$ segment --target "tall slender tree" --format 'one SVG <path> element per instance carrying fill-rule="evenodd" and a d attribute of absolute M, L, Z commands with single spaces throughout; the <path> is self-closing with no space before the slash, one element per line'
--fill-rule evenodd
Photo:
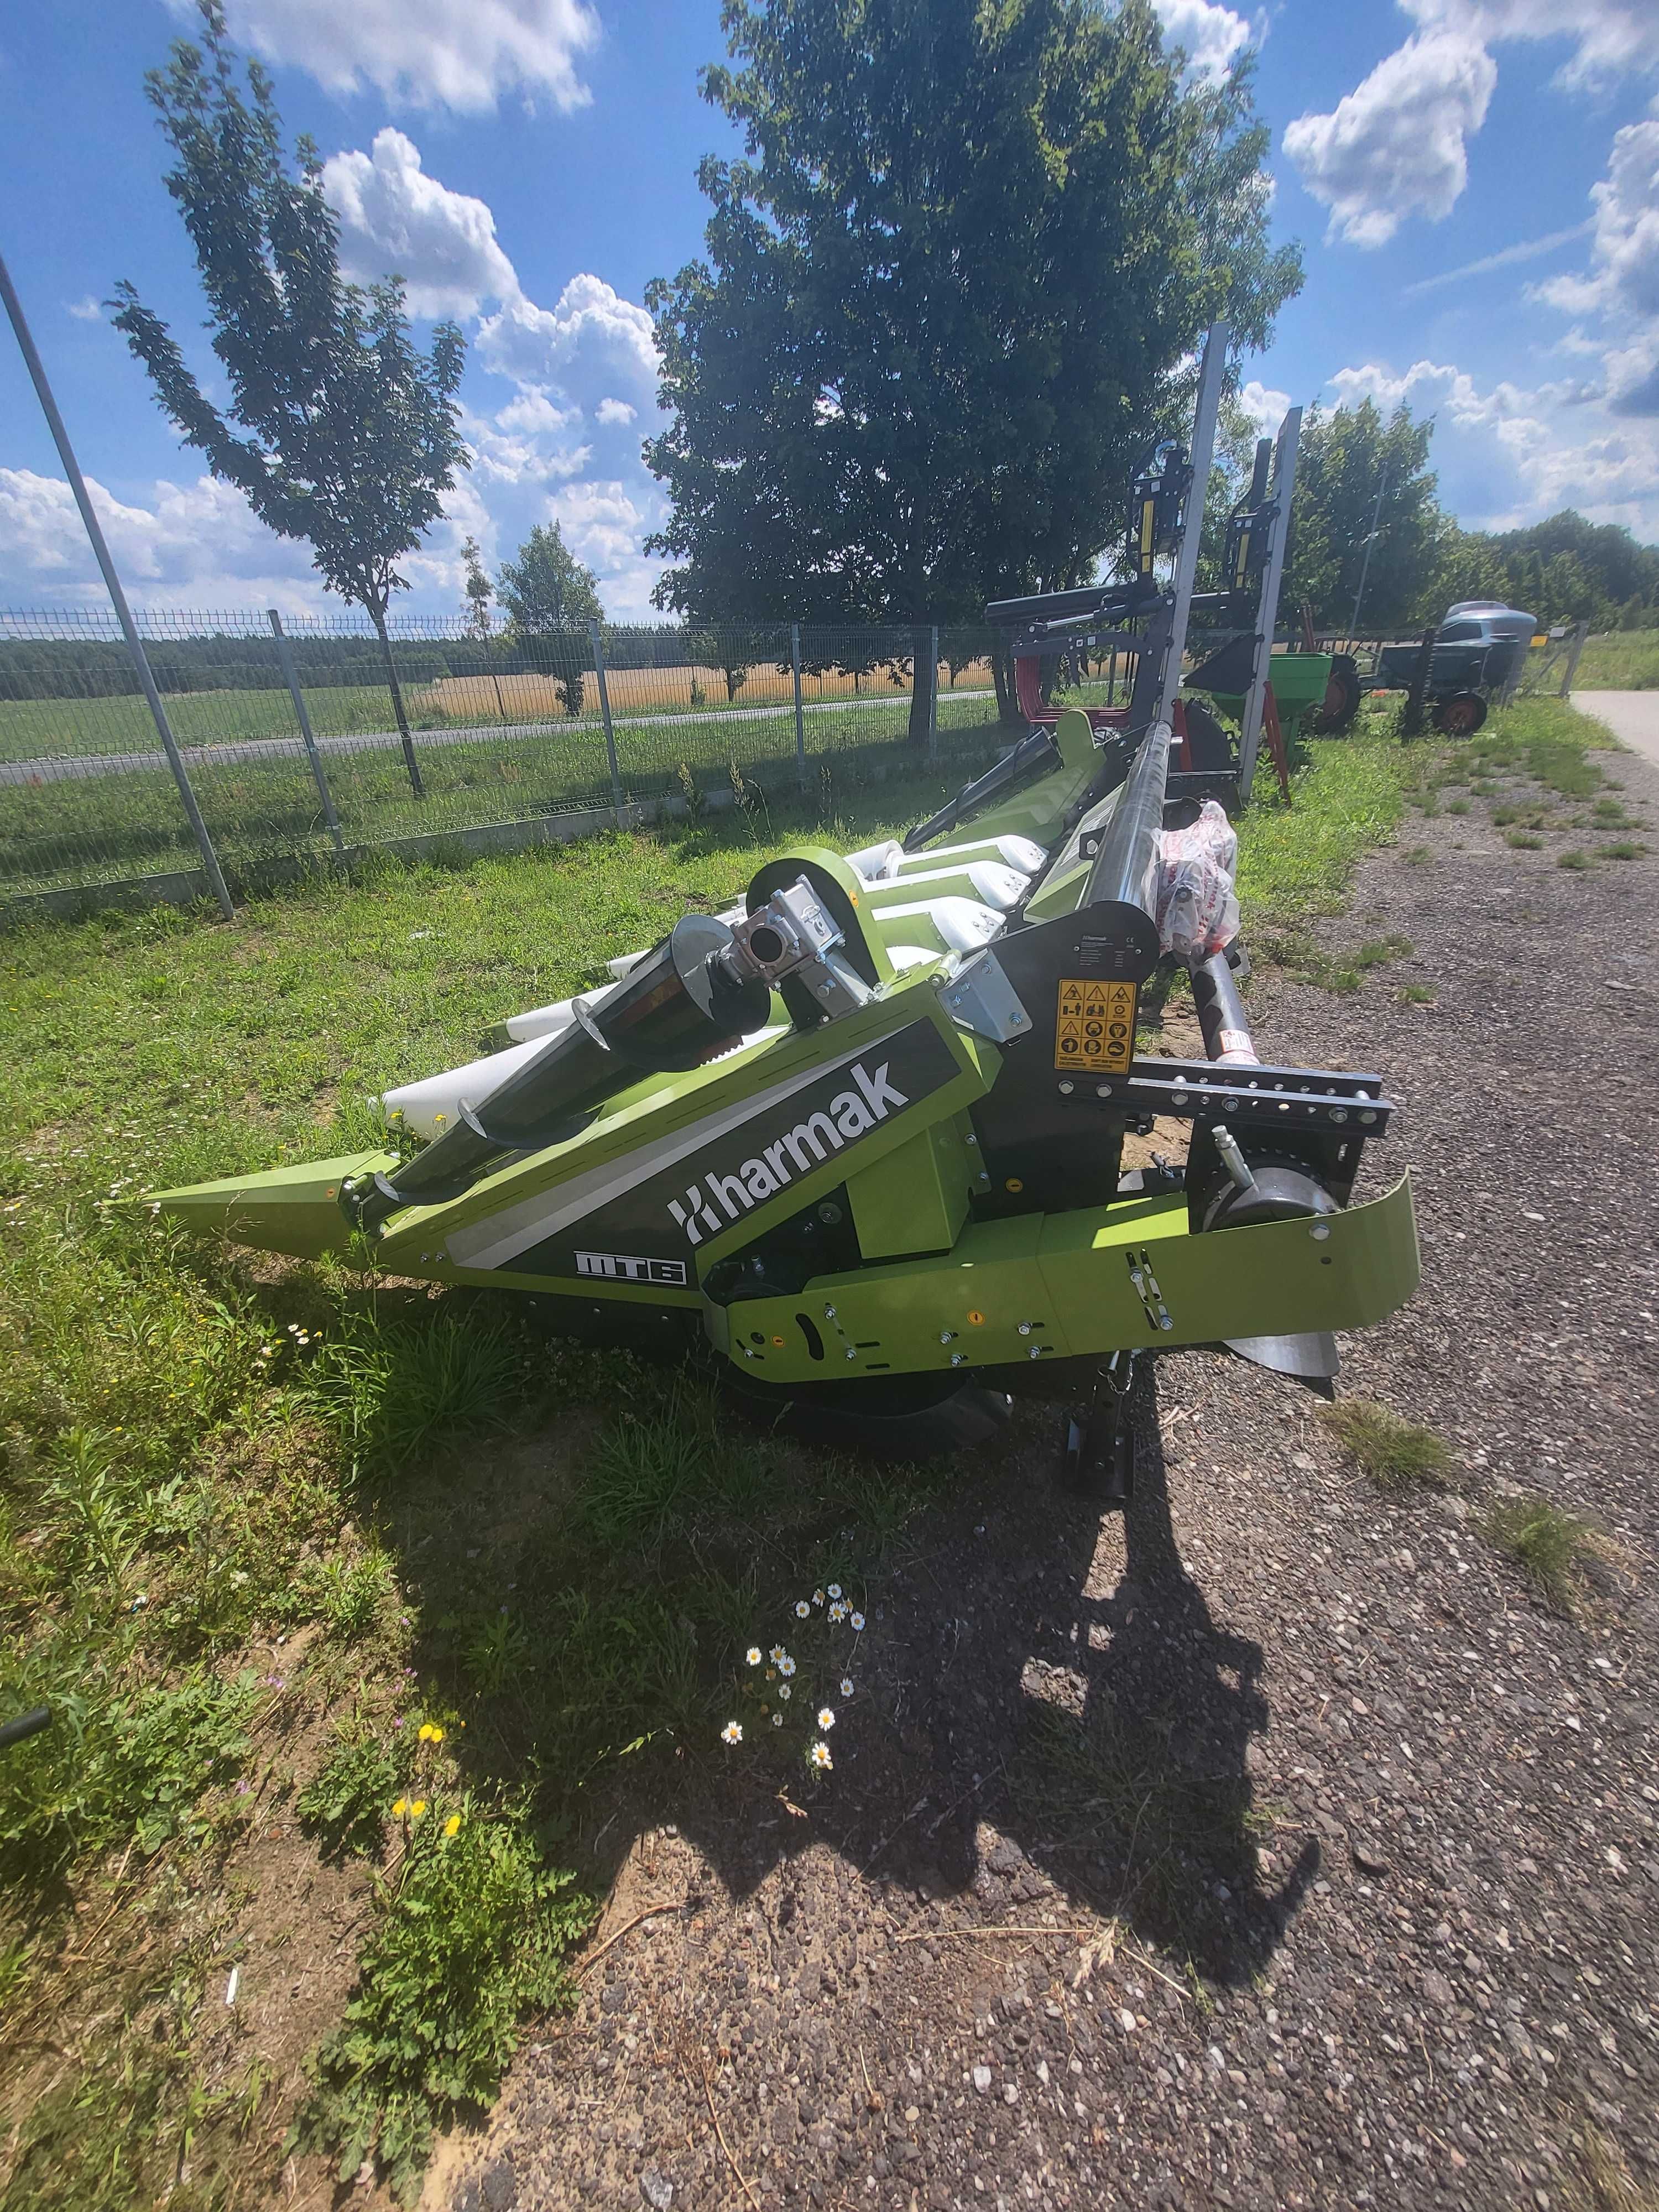
<path fill-rule="evenodd" d="M 210 402 L 168 329 L 125 281 L 116 287 L 115 318 L 179 434 L 276 534 L 307 543 L 327 587 L 367 612 L 378 636 L 411 787 L 424 795 L 386 622 L 392 592 L 406 586 L 397 564 L 418 545 L 470 457 L 459 434 L 457 399 L 465 341 L 453 321 L 437 324 L 428 353 L 414 345 L 398 276 L 362 288 L 341 277 L 337 223 L 325 199 L 316 146 L 301 136 L 290 167 L 268 76 L 256 60 L 240 69 L 219 0 L 201 0 L 202 43 L 175 42 L 167 68 L 148 73 L 145 87 L 178 161 L 165 180 L 188 230 L 210 310 L 212 345 L 230 389 L 228 411 Z"/>

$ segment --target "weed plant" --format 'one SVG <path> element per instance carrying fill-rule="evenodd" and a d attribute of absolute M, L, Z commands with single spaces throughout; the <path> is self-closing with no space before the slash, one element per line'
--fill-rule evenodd
<path fill-rule="evenodd" d="M 1498 1498 L 1487 1509 L 1481 1525 L 1489 1540 L 1518 1566 L 1525 1578 L 1552 1608 L 1565 1614 L 1576 1610 L 1581 1560 L 1594 1546 L 1591 1526 L 1537 1494 Z"/>
<path fill-rule="evenodd" d="M 1322 1417 L 1347 1455 L 1382 1490 L 1401 1494 L 1421 1489 L 1447 1492 L 1458 1485 L 1449 1448 L 1434 1431 L 1401 1419 L 1376 1401 L 1351 1398 L 1322 1409 Z"/>

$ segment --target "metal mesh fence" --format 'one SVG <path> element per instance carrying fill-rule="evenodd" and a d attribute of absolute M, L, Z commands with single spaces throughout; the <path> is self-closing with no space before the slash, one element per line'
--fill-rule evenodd
<path fill-rule="evenodd" d="M 1000 738 L 988 632 L 860 629 L 743 624 L 476 635 L 454 624 L 404 617 L 390 623 L 386 647 L 361 618 L 294 617 L 279 640 L 266 613 L 158 613 L 137 617 L 159 692 L 222 866 L 234 876 L 270 860 L 559 816 L 723 801 L 740 781 L 770 798 L 883 779 L 936 762 L 946 775 L 969 775 L 993 755 Z M 157 732 L 112 614 L 12 612 L 0 615 L 0 889 L 10 895 L 197 872 L 201 860 Z M 938 652 L 933 686 L 927 684 L 927 651 Z"/>

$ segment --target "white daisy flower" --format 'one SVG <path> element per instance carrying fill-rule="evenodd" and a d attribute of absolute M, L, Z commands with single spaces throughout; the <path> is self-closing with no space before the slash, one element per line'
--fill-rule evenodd
<path fill-rule="evenodd" d="M 823 1606 L 825 1596 L 823 1589 L 820 1589 L 815 1590 L 812 1595 L 811 1602 L 814 1606 Z"/>
<path fill-rule="evenodd" d="M 832 1708 L 826 1706 L 820 1709 L 817 1716 L 817 1723 L 822 1730 L 829 1731 L 836 1723 L 836 1717 Z"/>
<path fill-rule="evenodd" d="M 827 1743 L 819 1741 L 811 1747 L 810 1753 L 811 1763 L 817 1769 L 827 1771 L 833 1767 L 833 1760 Z"/>
<path fill-rule="evenodd" d="M 780 1644 L 774 1644 L 768 1656 L 775 1665 L 780 1663 L 787 1655 L 783 1647 Z"/>
<path fill-rule="evenodd" d="M 746 1663 L 751 1667 L 758 1666 L 762 1661 L 763 1655 L 759 1647 L 752 1646 L 748 1648 L 745 1655 Z"/>
<path fill-rule="evenodd" d="M 866 1625 L 864 1614 L 855 1611 L 850 1614 L 850 1624 L 854 1632 L 862 1632 Z"/>
<path fill-rule="evenodd" d="M 840 1686 L 840 1691 L 844 1699 L 851 1697 L 854 1692 L 854 1686 L 851 1678 L 842 1677 Z"/>
<path fill-rule="evenodd" d="M 805 1620 L 810 1617 L 811 1607 L 807 1601 L 804 1600 L 796 1603 L 794 1610 L 797 1618 Z"/>
<path fill-rule="evenodd" d="M 783 1724 L 783 1715 L 780 1712 L 775 1712 L 771 1717 L 771 1724 L 775 1728 L 781 1728 Z"/>
<path fill-rule="evenodd" d="M 828 1610 L 828 1617 L 831 1622 L 838 1623 L 846 1617 L 848 1608 L 845 1603 L 839 1601 L 831 1605 Z"/>
<path fill-rule="evenodd" d="M 779 1662 L 779 1673 L 787 1679 L 792 1676 L 797 1671 L 797 1665 L 793 1659 L 786 1654 Z"/>
<path fill-rule="evenodd" d="M 785 1682 L 779 1686 L 777 1694 L 781 1700 L 789 1700 L 793 1695 L 793 1690 L 790 1683 Z"/>
<path fill-rule="evenodd" d="M 741 1742 L 743 1733 L 742 1728 L 737 1721 L 733 1720 L 727 1723 L 721 1731 L 722 1740 L 730 1745 Z"/>

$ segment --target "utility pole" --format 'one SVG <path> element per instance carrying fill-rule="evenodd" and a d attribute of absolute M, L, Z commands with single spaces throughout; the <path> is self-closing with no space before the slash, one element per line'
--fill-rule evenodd
<path fill-rule="evenodd" d="M 122 586 L 21 303 L 3 260 L 0 257 L 0 292 L 119 622 L 144 696 L 163 746 L 199 851 L 210 885 L 226 920 L 234 919 L 234 905 Z"/>
<path fill-rule="evenodd" d="M 1387 464 L 1385 459 L 1380 477 L 1374 507 L 1371 528 L 1364 542 L 1364 552 L 1360 579 L 1351 623 L 1350 643 L 1357 637 L 1360 611 L 1367 579 L 1372 548 L 1379 534 L 1380 512 L 1386 488 Z"/>

